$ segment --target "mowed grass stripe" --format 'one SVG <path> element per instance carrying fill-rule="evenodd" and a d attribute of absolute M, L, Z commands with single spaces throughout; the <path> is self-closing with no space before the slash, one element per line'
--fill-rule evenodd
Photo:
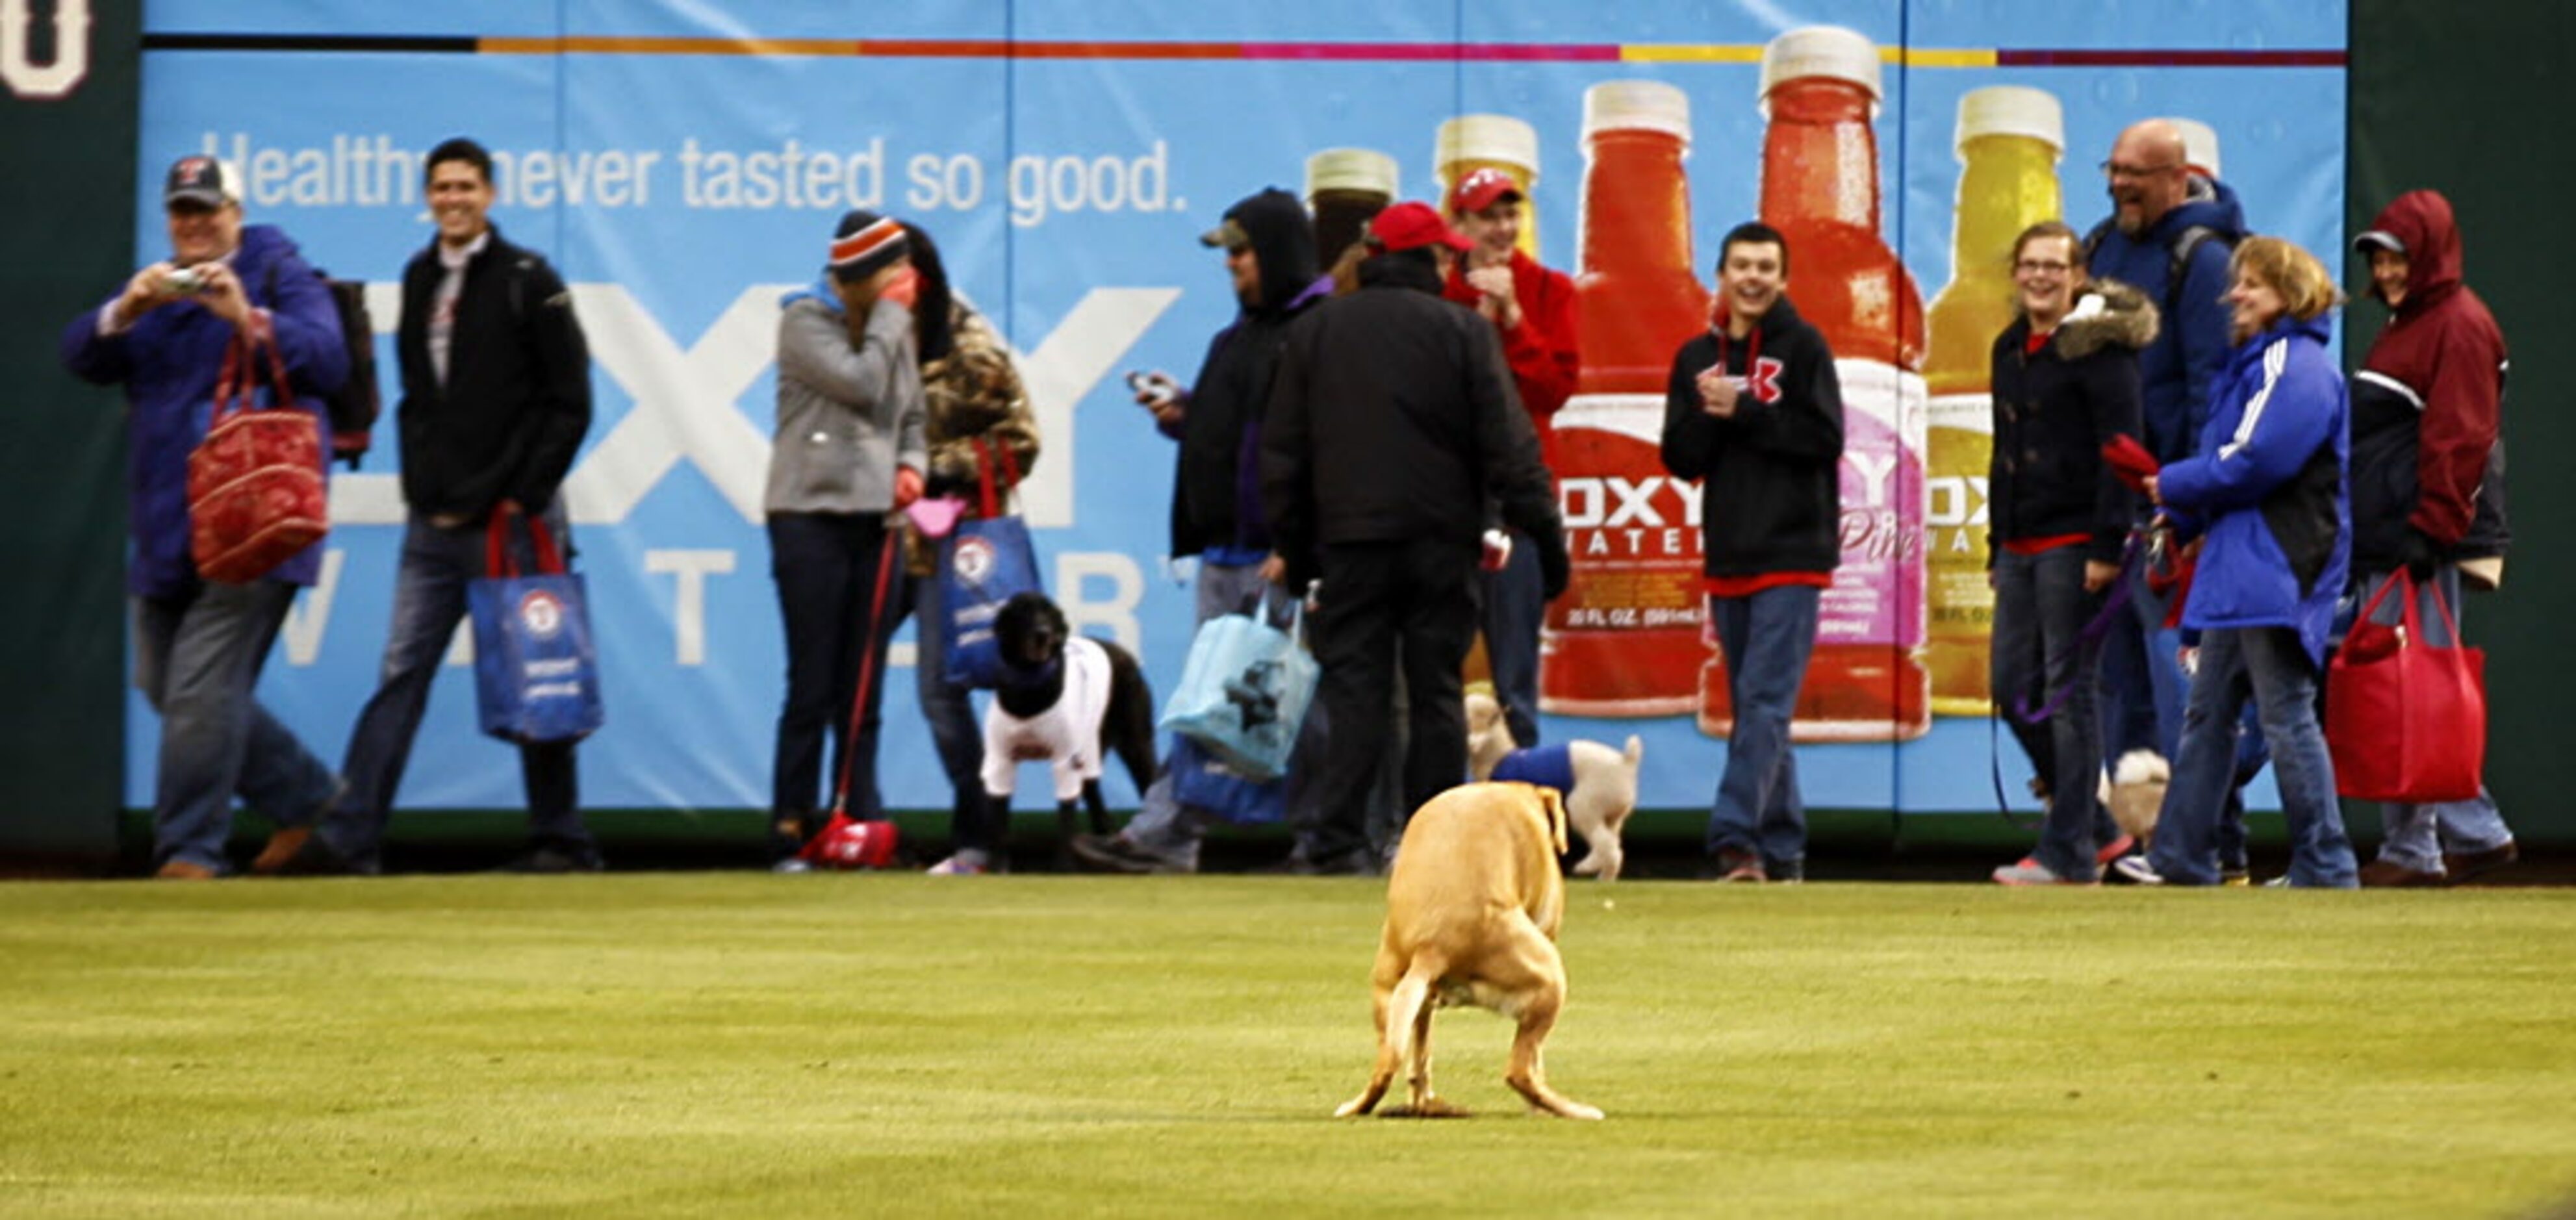
<path fill-rule="evenodd" d="M 425 877 L 299 883 L 0 885 L 0 1215 L 477 1214 L 1300 1215 L 1836 1215 L 2511 1214 L 2576 1194 L 2576 901 L 2556 893 L 2018 892 L 1938 885 L 1575 885 L 1565 936 L 1573 1000 L 1549 1046 L 1551 1079 L 1612 1117 L 1582 1125 L 1529 1116 L 1499 1082 L 1510 1026 L 1484 1013 L 1444 1013 L 1434 1025 L 1440 1092 L 1480 1113 L 1467 1122 L 1332 1121 L 1371 1058 L 1366 977 L 1382 903 L 1375 883 L 1259 878 L 772 876 L 712 873 L 561 878 Z"/>

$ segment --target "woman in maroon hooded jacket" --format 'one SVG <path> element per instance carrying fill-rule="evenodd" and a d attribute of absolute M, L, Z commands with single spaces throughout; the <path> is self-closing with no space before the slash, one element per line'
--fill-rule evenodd
<path fill-rule="evenodd" d="M 2430 602 L 2434 589 L 2457 613 L 2461 559 L 2500 553 L 2489 533 L 2500 532 L 2500 409 L 2507 355 L 2501 331 L 2483 302 L 2462 281 L 2462 243 L 2449 201 L 2436 191 L 2416 189 L 2393 200 L 2352 244 L 2370 260 L 2371 290 L 2392 312 L 2352 381 L 2351 497 L 2354 593 L 2364 598 L 2399 567 L 2412 570 L 2424 591 L 2423 622 L 2442 621 Z M 2378 858 L 2359 872 L 2364 886 L 2449 885 L 2515 861 L 2519 851 L 2490 794 L 2482 787 L 2474 800 L 2423 805 L 2389 804 L 2383 810 L 2386 833 Z M 2392 619 L 2404 608 L 2388 603 L 2380 613 Z"/>

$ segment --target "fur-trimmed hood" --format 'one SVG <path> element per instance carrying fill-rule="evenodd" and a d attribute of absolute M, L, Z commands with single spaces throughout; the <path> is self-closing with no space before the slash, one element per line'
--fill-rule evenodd
<path fill-rule="evenodd" d="M 2088 282 L 2072 311 L 2061 322 L 2053 337 L 2062 354 L 2070 359 L 2081 359 L 2111 344 L 2141 351 L 2155 340 L 2161 323 L 2156 306 L 2140 291 L 2116 280 L 2096 279 Z"/>

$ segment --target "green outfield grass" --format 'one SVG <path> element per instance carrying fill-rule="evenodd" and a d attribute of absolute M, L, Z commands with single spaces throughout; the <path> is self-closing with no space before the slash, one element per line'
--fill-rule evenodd
<path fill-rule="evenodd" d="M 1530 1116 L 1499 1081 L 1509 1026 L 1485 1012 L 1444 1012 L 1434 1027 L 1439 1091 L 1478 1116 L 1448 1123 L 1327 1117 L 1363 1081 L 1372 1051 L 1365 980 L 1382 902 L 1373 882 L 1260 879 L 698 875 L 427 877 L 288 883 L 0 884 L 0 1215 L 1295 1215 L 2525 1215 L 2576 1196 L 2576 897 L 2564 892 L 2015 891 L 1953 885 L 1578 885 L 1564 935 L 1573 997 L 1548 1051 L 1553 1083 L 1611 1116 L 1592 1125 Z"/>

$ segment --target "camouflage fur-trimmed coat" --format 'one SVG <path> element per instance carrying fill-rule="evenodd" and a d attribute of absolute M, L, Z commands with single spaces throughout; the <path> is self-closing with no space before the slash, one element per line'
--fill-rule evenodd
<path fill-rule="evenodd" d="M 920 370 L 926 405 L 925 433 L 929 450 L 928 496 L 954 495 L 966 500 L 968 517 L 981 515 L 975 440 L 980 437 L 991 446 L 1008 446 L 1022 479 L 1033 470 L 1040 452 L 1039 436 L 1025 386 L 1003 341 L 983 316 L 961 303 L 951 303 L 952 351 L 943 358 L 924 364 Z M 922 537 L 905 518 L 907 571 L 914 576 L 931 575 L 937 542 Z M 1006 476 L 996 469 L 997 487 Z"/>

